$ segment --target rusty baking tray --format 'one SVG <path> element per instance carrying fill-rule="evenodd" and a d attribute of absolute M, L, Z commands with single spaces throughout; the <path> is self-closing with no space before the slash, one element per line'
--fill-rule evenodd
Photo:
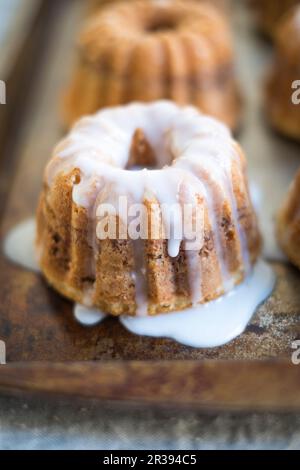
<path fill-rule="evenodd" d="M 6 393 L 18 392 L 44 393 L 152 404 L 201 407 L 205 409 L 274 410 L 300 410 L 300 368 L 292 364 L 292 342 L 300 337 L 300 274 L 286 262 L 272 261 L 278 277 L 274 293 L 265 304 L 260 307 L 244 334 L 225 346 L 212 349 L 195 349 L 182 346 L 170 340 L 136 336 L 127 331 L 114 319 L 108 319 L 94 328 L 83 328 L 73 319 L 72 304 L 52 291 L 38 275 L 11 263 L 0 253 L 0 339 L 6 342 L 7 364 L 0 366 L 0 390 Z M 0 166 L 1 170 L 0 231 L 2 241 L 10 228 L 34 213 L 44 167 L 53 146 L 63 133 L 59 117 L 59 97 L 72 69 L 74 41 L 84 13 L 83 1 L 51 1 L 51 7 L 41 13 L 34 39 L 38 44 L 31 59 L 26 84 L 26 100 L 21 104 L 13 101 L 10 105 L 17 115 L 6 135 L 6 150 L 1 153 Z M 240 73 L 244 83 L 245 103 L 245 122 L 239 137 L 249 156 L 250 174 L 264 184 L 263 175 L 266 179 L 266 195 L 276 204 L 278 195 L 271 198 L 273 181 L 282 169 L 283 159 L 288 168 L 287 181 L 296 169 L 299 147 L 278 137 L 268 128 L 261 112 L 258 88 L 259 76 L 270 54 L 270 46 L 264 43 L 251 28 L 246 11 L 241 6 L 235 9 L 235 29 L 237 37 Z M 19 76 L 19 87 L 23 82 Z"/>

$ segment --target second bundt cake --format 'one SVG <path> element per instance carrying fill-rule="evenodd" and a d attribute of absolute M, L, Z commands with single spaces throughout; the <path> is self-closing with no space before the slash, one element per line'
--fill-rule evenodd
<path fill-rule="evenodd" d="M 277 234 L 280 245 L 284 252 L 292 263 L 300 269 L 300 169 L 294 179 L 290 187 L 286 198 L 278 214 L 277 221 Z"/>
<path fill-rule="evenodd" d="M 234 72 L 234 57 L 230 31 L 226 19 L 212 6 L 187 0 L 164 1 L 162 2 L 134 0 L 130 2 L 117 2 L 103 8 L 88 21 L 81 34 L 79 44 L 79 61 L 64 101 L 64 121 L 68 126 L 82 115 L 92 113 L 103 107 L 128 103 L 134 101 L 148 102 L 160 99 L 169 99 L 181 104 L 192 104 L 198 107 L 204 112 L 220 119 L 232 128 L 236 127 L 239 121 L 240 99 Z"/>
<path fill-rule="evenodd" d="M 161 101 L 149 104 L 135 104 L 107 109 L 79 121 L 64 141 L 56 148 L 47 168 L 37 216 L 37 244 L 41 269 L 48 282 L 58 291 L 70 299 L 114 315 L 151 315 L 179 310 L 217 298 L 230 290 L 247 276 L 260 253 L 260 238 L 256 218 L 249 196 L 244 155 L 226 127 L 214 119 L 201 114 L 193 107 L 180 107 L 171 102 Z M 142 214 L 144 223 L 134 221 L 139 237 L 124 224 L 137 205 Z M 194 228 L 197 245 L 179 228 L 188 220 L 194 225 L 198 211 L 201 223 Z M 106 224 L 109 220 L 115 222 L 115 231 L 106 236 Z M 185 218 L 186 205 L 192 209 Z M 140 225 L 147 227 L 144 233 Z M 108 219 L 103 218 L 105 210 Z"/>
<path fill-rule="evenodd" d="M 277 130 L 288 137 L 298 140 L 300 140 L 300 72 L 300 6 L 292 9 L 279 26 L 275 41 L 276 48 L 274 62 L 271 69 L 266 88 L 266 99 L 265 108 L 271 122 Z"/>
<path fill-rule="evenodd" d="M 263 33 L 272 38 L 276 35 L 278 25 L 286 13 L 288 13 L 290 9 L 300 3 L 300 0 L 249 0 L 254 8 L 256 15 L 257 21 Z"/>
<path fill-rule="evenodd" d="M 118 1 L 119 2 L 123 0 L 89 0 L 89 6 L 90 12 L 93 12 L 103 6 L 114 3 Z M 195 0 L 195 1 L 203 3 L 205 2 L 217 6 L 217 7 L 222 9 L 222 11 L 226 11 L 229 7 L 228 3 L 229 3 L 230 0 Z M 159 0 L 143 0 L 146 1 L 152 2 L 154 1 L 158 1 L 159 3 Z M 126 0 L 129 1 L 135 1 L 133 0 Z"/>
<path fill-rule="evenodd" d="M 277 221 L 277 238 L 282 249 L 292 263 L 300 269 L 300 171 L 298 171 L 290 187 L 286 198 L 278 214 Z"/>

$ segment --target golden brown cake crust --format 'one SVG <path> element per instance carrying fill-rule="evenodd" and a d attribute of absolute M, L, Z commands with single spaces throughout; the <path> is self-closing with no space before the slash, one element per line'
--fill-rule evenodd
<path fill-rule="evenodd" d="M 100 108 L 137 101 L 147 102 L 162 99 L 172 100 L 180 104 L 190 103 L 200 108 L 204 113 L 213 115 L 227 124 L 230 128 L 236 128 L 239 123 L 241 104 L 240 95 L 234 73 L 234 57 L 230 29 L 223 15 L 210 5 L 194 2 L 190 0 L 177 0 L 170 2 L 146 2 L 134 0 L 130 2 L 118 2 L 102 9 L 87 23 L 80 36 L 78 62 L 72 80 L 65 97 L 63 107 L 64 121 L 68 126 L 81 116 L 95 112 Z"/>
<path fill-rule="evenodd" d="M 273 39 L 276 35 L 277 29 L 281 20 L 288 11 L 293 7 L 299 4 L 300 2 L 299 0 L 249 0 L 256 14 L 257 21 L 262 32 Z"/>
<path fill-rule="evenodd" d="M 300 189 L 300 172 L 299 170 L 289 190 L 286 198 L 277 216 L 277 237 L 281 247 L 284 252 L 292 263 L 300 269 L 300 211 L 299 207 L 300 205 L 299 201 Z"/>
<path fill-rule="evenodd" d="M 113 3 L 119 2 L 123 0 L 88 0 L 89 2 L 89 11 L 90 13 L 94 13 L 95 11 L 99 10 L 99 7 L 104 7 Z M 196 2 L 203 3 L 207 3 L 212 4 L 226 12 L 229 8 L 229 4 L 230 0 L 195 0 Z M 154 1 L 152 0 L 144 0 L 147 1 Z M 126 0 L 129 1 L 135 1 L 133 0 Z"/>

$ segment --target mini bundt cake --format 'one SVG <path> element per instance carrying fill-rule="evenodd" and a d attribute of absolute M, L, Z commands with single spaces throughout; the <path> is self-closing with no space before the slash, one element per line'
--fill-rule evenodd
<path fill-rule="evenodd" d="M 278 214 L 277 221 L 277 237 L 282 249 L 292 263 L 300 269 L 300 169 L 295 177 L 295 178 L 290 187 L 286 198 Z"/>
<path fill-rule="evenodd" d="M 118 1 L 123 1 L 121 0 L 89 0 L 90 6 L 89 6 L 91 11 L 94 11 L 100 7 L 114 3 Z M 204 2 L 212 4 L 218 7 L 222 8 L 222 10 L 226 11 L 228 7 L 228 4 L 230 0 L 194 0 L 198 2 L 204 3 Z M 143 0 L 151 2 L 156 1 L 158 2 L 162 0 Z M 130 1 L 132 0 L 128 0 L 126 1 Z"/>
<path fill-rule="evenodd" d="M 299 101 L 300 57 L 300 6 L 292 10 L 281 23 L 276 36 L 276 48 L 275 57 L 267 83 L 266 92 L 266 111 L 271 122 L 277 130 L 288 137 L 300 140 L 300 105 Z"/>
<path fill-rule="evenodd" d="M 300 0 L 250 0 L 256 14 L 257 21 L 263 33 L 272 38 L 275 36 L 279 22 L 283 17 L 291 8 L 300 3 Z"/>
<path fill-rule="evenodd" d="M 201 114 L 193 107 L 181 107 L 167 100 L 148 104 L 135 104 L 105 109 L 90 117 L 82 118 L 55 150 L 46 170 L 37 216 L 37 245 L 41 269 L 48 282 L 58 291 L 67 297 L 88 306 L 96 307 L 109 314 L 150 315 L 182 309 L 217 298 L 243 280 L 260 254 L 260 237 L 248 190 L 245 158 L 239 146 L 232 138 L 229 129 L 214 119 Z M 140 204 L 146 212 L 147 232 L 142 241 L 130 236 L 129 229 L 124 233 L 124 218 L 131 209 L 120 209 L 120 201 L 125 198 L 131 205 Z M 186 202 L 192 205 L 193 211 L 200 210 L 202 217 L 196 233 L 200 243 L 197 247 L 189 245 L 186 236 L 178 230 Z M 110 215 L 122 231 L 107 237 L 99 235 L 100 212 L 109 205 L 114 207 Z M 175 203 L 177 211 L 171 223 L 172 230 L 166 232 L 168 213 Z"/>
<path fill-rule="evenodd" d="M 146 102 L 162 99 L 172 100 L 180 104 L 191 104 L 198 107 L 204 112 L 220 119 L 232 128 L 237 126 L 240 114 L 240 98 L 234 72 L 234 58 L 230 30 L 223 15 L 210 5 L 180 0 L 158 2 L 134 0 L 128 3 L 118 2 L 102 9 L 85 26 L 80 38 L 79 49 L 80 55 L 76 70 L 64 100 L 64 121 L 68 126 L 83 115 L 97 112 L 100 108 L 124 104 L 135 101 Z"/>

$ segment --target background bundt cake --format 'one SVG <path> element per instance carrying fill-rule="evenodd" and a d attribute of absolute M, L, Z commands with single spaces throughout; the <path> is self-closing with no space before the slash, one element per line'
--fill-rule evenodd
<path fill-rule="evenodd" d="M 249 0 L 254 9 L 259 26 L 263 33 L 273 38 L 276 33 L 277 28 L 280 21 L 283 17 L 291 8 L 300 3 L 300 0 Z"/>
<path fill-rule="evenodd" d="M 276 48 L 275 57 L 267 84 L 266 91 L 266 111 L 270 120 L 276 129 L 285 135 L 294 139 L 300 139 L 300 106 L 299 102 L 300 95 L 297 89 L 299 89 L 300 71 L 300 4 L 288 14 L 280 24 L 276 37 Z"/>
<path fill-rule="evenodd" d="M 44 185 L 39 204 L 37 222 L 37 243 L 41 269 L 49 283 L 67 297 L 88 306 L 95 306 L 110 314 L 152 315 L 181 309 L 217 298 L 242 281 L 260 254 L 260 237 L 248 190 L 245 159 L 241 150 L 226 127 L 215 119 L 202 115 L 193 107 L 182 108 L 171 102 L 160 101 L 149 104 L 134 104 L 106 109 L 93 116 L 81 119 L 63 142 L 58 145 L 45 173 Z M 107 238 L 98 235 L 99 210 L 109 203 L 114 209 L 111 214 L 119 228 L 123 224 L 124 214 L 117 203 L 124 197 L 131 203 L 140 204 L 146 209 L 147 224 L 151 220 L 145 240 L 133 240 L 128 230 L 123 238 L 115 234 Z M 183 235 L 175 236 L 186 202 L 192 204 L 193 210 L 201 209 L 201 226 L 197 231 L 201 244 L 188 248 L 187 238 Z M 170 236 L 166 236 L 165 207 L 168 211 L 176 204 L 177 210 Z"/>
<path fill-rule="evenodd" d="M 292 263 L 300 269 L 300 169 L 295 177 L 295 178 L 289 189 L 287 196 L 279 212 L 277 220 L 277 234 L 280 245 L 283 250 Z"/>
<path fill-rule="evenodd" d="M 94 12 L 100 7 L 114 3 L 118 1 L 125 1 L 123 0 L 89 0 L 89 7 L 91 12 Z M 211 4 L 215 5 L 216 7 L 220 8 L 224 11 L 228 10 L 230 0 L 195 0 L 195 1 L 203 3 L 205 2 Z M 144 0 L 150 2 L 155 0 Z M 125 0 L 129 2 L 133 0 Z M 171 0 L 169 1 L 173 1 L 175 0 Z M 156 0 L 157 1 L 159 2 L 159 0 Z"/>
<path fill-rule="evenodd" d="M 240 100 L 234 73 L 234 58 L 230 31 L 226 20 L 212 6 L 188 1 L 151 2 L 134 0 L 129 2 L 117 2 L 103 9 L 88 22 L 81 34 L 79 45 L 79 60 L 64 101 L 64 122 L 69 125 L 82 115 L 92 113 L 103 107 L 138 101 L 148 102 L 160 99 L 169 99 L 181 104 L 189 103 L 198 107 L 204 112 L 220 119 L 232 128 L 236 127 L 239 120 Z"/>

